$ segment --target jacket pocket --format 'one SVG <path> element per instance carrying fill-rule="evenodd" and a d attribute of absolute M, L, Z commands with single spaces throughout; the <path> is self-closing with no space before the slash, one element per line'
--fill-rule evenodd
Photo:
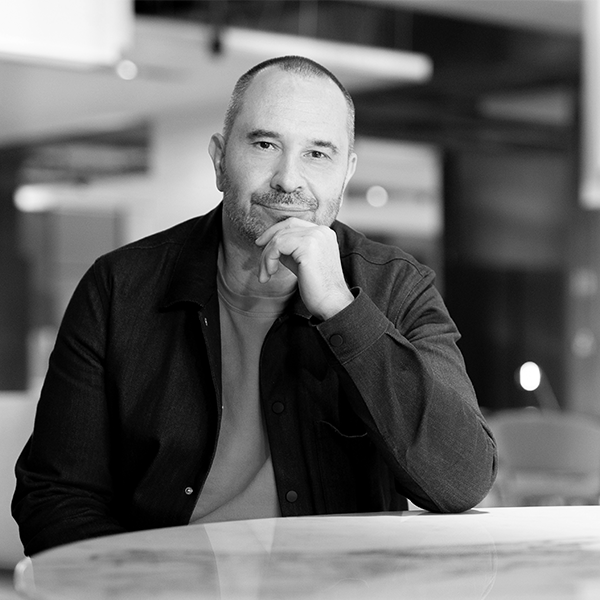
<path fill-rule="evenodd" d="M 365 503 L 367 494 L 365 474 L 372 459 L 374 447 L 366 432 L 357 430 L 342 432 L 332 423 L 321 420 L 318 424 L 318 461 L 327 513 L 347 513 L 360 512 Z"/>

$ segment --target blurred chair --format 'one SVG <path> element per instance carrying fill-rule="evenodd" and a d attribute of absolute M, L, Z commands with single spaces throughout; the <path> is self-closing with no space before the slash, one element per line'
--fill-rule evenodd
<path fill-rule="evenodd" d="M 600 421 L 573 413 L 532 409 L 502 411 L 491 416 L 487 420 L 497 440 L 499 457 L 499 470 L 495 491 L 501 505 L 510 506 L 553 504 L 600 504 Z"/>
<path fill-rule="evenodd" d="M 0 569 L 11 569 L 24 557 L 23 550 L 18 533 L 18 527 L 11 515 L 10 505 L 16 482 L 14 472 L 15 463 L 32 430 L 37 402 L 37 395 L 25 392 L 0 392 Z M 0 591 L 0 599 L 4 597 Z"/>

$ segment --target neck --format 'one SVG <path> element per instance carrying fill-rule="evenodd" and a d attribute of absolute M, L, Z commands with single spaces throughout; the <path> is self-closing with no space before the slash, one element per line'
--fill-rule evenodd
<path fill-rule="evenodd" d="M 297 277 L 283 265 L 271 278 L 267 283 L 260 283 L 258 279 L 259 266 L 262 250 L 249 241 L 241 239 L 223 221 L 223 241 L 219 254 L 219 266 L 223 278 L 231 290 L 242 295 L 271 296 L 278 296 L 288 294 L 297 286 Z"/>

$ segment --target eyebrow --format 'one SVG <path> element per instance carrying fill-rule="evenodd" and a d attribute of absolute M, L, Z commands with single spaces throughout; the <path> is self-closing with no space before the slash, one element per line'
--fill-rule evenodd
<path fill-rule="evenodd" d="M 280 138 L 279 134 L 273 131 L 262 129 L 256 129 L 249 132 L 246 137 L 250 141 L 252 141 L 261 138 L 273 138 L 278 139 Z"/>
<path fill-rule="evenodd" d="M 277 132 L 264 129 L 255 129 L 247 133 L 246 138 L 250 141 L 254 141 L 263 138 L 268 138 L 279 139 L 282 137 Z M 307 145 L 322 148 L 328 148 L 332 153 L 339 154 L 339 149 L 337 145 L 330 141 L 324 140 L 314 139 Z"/>

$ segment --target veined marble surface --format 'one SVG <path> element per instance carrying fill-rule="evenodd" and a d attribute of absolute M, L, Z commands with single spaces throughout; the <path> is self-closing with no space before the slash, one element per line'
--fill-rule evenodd
<path fill-rule="evenodd" d="M 441 515 L 417 511 L 361 516 L 329 516 L 271 519 L 197 525 L 132 533 L 90 540 L 56 548 L 20 562 L 14 574 L 18 592 L 31 599 L 208 600 L 360 600 L 399 599 L 405 600 L 538 599 L 600 600 L 600 506 L 564 507 L 490 508 L 454 515 Z"/>

